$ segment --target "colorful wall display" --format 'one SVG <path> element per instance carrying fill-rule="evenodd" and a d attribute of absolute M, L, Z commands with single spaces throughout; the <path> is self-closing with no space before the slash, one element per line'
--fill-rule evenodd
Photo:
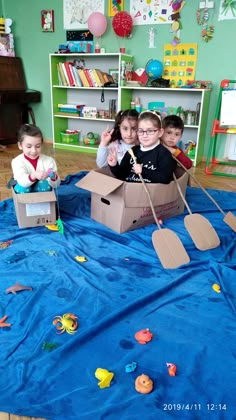
<path fill-rule="evenodd" d="M 161 24 L 170 24 L 170 17 L 173 12 L 171 4 L 172 2 L 169 0 L 130 0 L 130 14 L 133 20 L 133 25 Z"/>
<path fill-rule="evenodd" d="M 236 2 L 233 0 L 221 0 L 220 3 L 218 21 L 223 20 L 236 19 Z"/>
<path fill-rule="evenodd" d="M 170 87 L 181 87 L 187 85 L 189 80 L 190 81 L 194 80 L 195 74 L 197 55 L 197 44 L 178 44 L 177 46 L 173 46 L 170 44 L 164 44 L 163 70 L 163 77 L 170 80 Z"/>
<path fill-rule="evenodd" d="M 114 16 L 117 12 L 120 12 L 124 10 L 124 0 L 108 0 L 108 16 L 110 17 Z"/>

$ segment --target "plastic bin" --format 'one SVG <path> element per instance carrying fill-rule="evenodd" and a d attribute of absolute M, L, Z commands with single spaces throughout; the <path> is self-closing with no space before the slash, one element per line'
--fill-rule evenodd
<path fill-rule="evenodd" d="M 61 143 L 68 144 L 78 144 L 79 142 L 80 136 L 80 132 L 76 133 L 67 133 L 64 131 L 60 133 L 61 139 Z"/>

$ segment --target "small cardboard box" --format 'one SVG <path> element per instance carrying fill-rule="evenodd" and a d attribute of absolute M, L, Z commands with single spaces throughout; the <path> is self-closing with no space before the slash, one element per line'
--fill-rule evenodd
<path fill-rule="evenodd" d="M 12 187 L 12 193 L 16 216 L 19 228 L 42 226 L 46 224 L 55 224 L 56 220 L 56 210 L 55 206 L 56 198 L 54 191 L 44 192 L 40 192 L 20 194 L 16 194 Z"/>
<path fill-rule="evenodd" d="M 91 171 L 75 185 L 91 192 L 91 218 L 99 222 L 117 232 L 120 233 L 135 229 L 154 222 L 154 220 L 147 195 L 141 183 L 128 183 L 113 177 L 108 170 L 97 169 Z M 182 213 L 184 209 L 184 204 L 180 196 L 174 181 L 169 184 L 147 184 L 148 189 L 158 218 L 165 219 Z M 186 187 L 188 182 L 188 174 L 181 168 L 177 168 L 176 175 L 179 184 L 184 196 L 185 196 Z"/>

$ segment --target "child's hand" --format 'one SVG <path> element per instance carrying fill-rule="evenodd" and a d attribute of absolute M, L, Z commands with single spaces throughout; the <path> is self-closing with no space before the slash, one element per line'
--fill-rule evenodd
<path fill-rule="evenodd" d="M 31 178 L 37 180 L 44 180 L 48 178 L 48 173 L 45 171 L 35 171 L 34 174 L 31 175 Z"/>
<path fill-rule="evenodd" d="M 53 180 L 56 180 L 57 179 L 57 175 L 55 171 L 54 172 L 52 168 L 51 168 L 47 170 L 48 177 Z"/>
<path fill-rule="evenodd" d="M 137 175 L 141 175 L 142 173 L 142 165 L 140 164 L 135 163 L 132 168 L 132 169 Z"/>
<path fill-rule="evenodd" d="M 112 150 L 111 149 L 107 158 L 108 165 L 109 165 L 113 167 L 114 166 L 116 166 L 117 162 L 117 158 L 116 151 L 117 150 L 113 149 Z"/>
<path fill-rule="evenodd" d="M 101 137 L 100 144 L 101 146 L 105 146 L 105 147 L 110 143 L 112 132 L 113 134 L 114 129 L 113 128 L 110 132 L 108 126 L 104 132 L 102 132 Z"/>

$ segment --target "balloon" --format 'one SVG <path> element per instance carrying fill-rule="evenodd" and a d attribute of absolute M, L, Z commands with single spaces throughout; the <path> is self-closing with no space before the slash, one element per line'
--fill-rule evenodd
<path fill-rule="evenodd" d="M 116 13 L 112 20 L 112 24 L 113 30 L 116 35 L 120 37 L 124 37 L 128 36 L 131 32 L 132 28 L 132 19 L 131 15 L 124 11 Z"/>
<path fill-rule="evenodd" d="M 89 17 L 87 22 L 88 24 L 88 28 L 93 35 L 98 38 L 99 37 L 103 35 L 106 30 L 107 26 L 107 22 L 105 17 L 102 13 L 98 12 L 93 12 Z"/>

